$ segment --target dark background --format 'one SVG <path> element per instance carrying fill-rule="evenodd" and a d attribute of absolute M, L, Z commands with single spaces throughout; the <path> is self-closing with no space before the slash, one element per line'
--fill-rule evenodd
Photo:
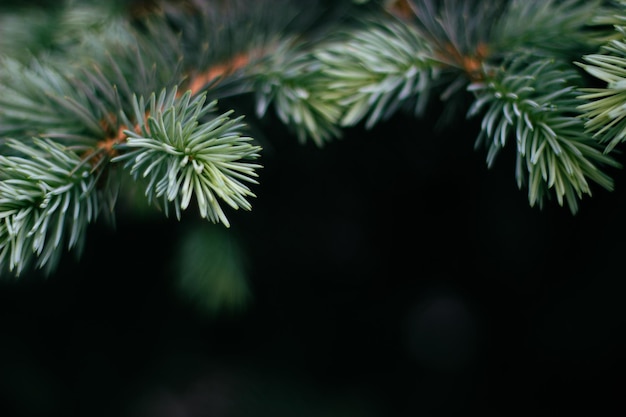
<path fill-rule="evenodd" d="M 116 229 L 98 223 L 90 229 L 86 250 L 79 261 L 65 257 L 57 273 L 46 279 L 31 277 L 0 283 L 0 398 L 5 416 L 149 416 L 354 417 L 417 416 L 564 416 L 576 412 L 605 417 L 625 415 L 624 336 L 626 174 L 615 170 L 616 190 L 612 193 L 595 187 L 593 197 L 584 197 L 577 215 L 551 201 L 543 210 L 529 207 L 526 192 L 515 185 L 513 153 L 501 155 L 492 169 L 485 167 L 485 150 L 473 148 L 478 126 L 465 120 L 435 131 L 432 121 L 399 114 L 369 131 L 357 126 L 323 148 L 300 144 L 275 120 L 266 121 L 262 165 L 252 212 L 229 212 L 233 230 L 242 240 L 247 255 L 251 298 L 244 311 L 205 315 L 173 291 L 174 276 L 168 266 L 181 231 L 199 223 L 188 216 L 181 221 L 120 215 Z"/>

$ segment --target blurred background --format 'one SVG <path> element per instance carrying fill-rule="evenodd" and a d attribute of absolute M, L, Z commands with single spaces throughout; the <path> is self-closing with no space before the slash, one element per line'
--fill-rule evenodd
<path fill-rule="evenodd" d="M 484 416 L 557 416 L 583 411 L 589 415 L 624 416 L 624 332 L 626 174 L 616 171 L 616 192 L 601 191 L 583 200 L 577 216 L 553 203 L 541 209 L 529 207 L 525 191 L 516 188 L 512 155 L 502 155 L 493 169 L 487 170 L 483 153 L 472 148 L 478 127 L 469 122 L 434 130 L 433 123 L 399 115 L 371 130 L 355 128 L 322 149 L 300 144 L 275 121 L 268 119 L 262 169 L 252 212 L 230 213 L 232 227 L 209 226 L 189 215 L 180 222 L 160 216 L 120 215 L 116 228 L 94 224 L 83 256 L 78 261 L 68 255 L 55 275 L 44 279 L 36 276 L 0 283 L 0 400 L 4 416 L 261 417 L 304 417 L 463 416 L 472 411 Z M 229 250 L 236 250 L 245 262 L 216 269 L 209 280 L 189 283 L 176 273 L 179 259 L 201 259 L 209 254 L 196 251 L 181 234 L 204 228 L 232 243 Z"/>

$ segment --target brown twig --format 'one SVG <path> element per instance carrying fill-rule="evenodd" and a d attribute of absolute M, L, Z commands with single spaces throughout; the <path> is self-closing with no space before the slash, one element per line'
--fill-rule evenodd
<path fill-rule="evenodd" d="M 249 54 L 241 53 L 236 55 L 231 59 L 226 62 L 215 65 L 209 68 L 205 71 L 194 75 L 190 78 L 188 85 L 188 89 L 192 91 L 192 94 L 195 94 L 202 90 L 207 84 L 219 77 L 227 76 L 244 67 L 250 62 Z"/>

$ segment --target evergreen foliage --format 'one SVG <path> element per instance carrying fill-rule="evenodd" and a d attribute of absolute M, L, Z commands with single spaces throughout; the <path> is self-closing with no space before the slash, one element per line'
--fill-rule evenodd
<path fill-rule="evenodd" d="M 422 117 L 439 101 L 444 104 L 443 121 L 479 118 L 482 126 L 475 146 L 485 148 L 489 167 L 507 144 L 516 150 L 515 176 L 520 189 L 527 189 L 529 205 L 542 207 L 552 198 L 575 214 L 582 198 L 597 187 L 614 190 L 610 170 L 622 167 L 615 150 L 626 138 L 626 3 L 621 1 L 543 0 L 477 1 L 396 0 L 325 2 L 271 1 L 210 1 L 206 0 L 97 3 L 85 0 L 68 0 L 54 4 L 46 14 L 39 8 L 7 7 L 0 16 L 0 267 L 9 275 L 19 275 L 33 265 L 52 273 L 65 249 L 81 249 L 88 225 L 104 215 L 114 218 L 120 189 L 128 188 L 128 177 L 139 183 L 147 202 L 168 213 L 172 206 L 178 219 L 194 203 L 201 218 L 229 227 L 228 209 L 250 209 L 264 150 L 247 125 L 273 112 L 301 143 L 322 147 L 359 123 L 369 129 L 401 111 Z M 232 97 L 253 101 L 254 115 L 238 114 L 237 109 L 220 108 L 220 103 Z"/>

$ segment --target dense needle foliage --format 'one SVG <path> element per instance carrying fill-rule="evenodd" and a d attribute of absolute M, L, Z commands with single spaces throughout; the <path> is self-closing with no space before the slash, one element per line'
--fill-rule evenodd
<path fill-rule="evenodd" d="M 104 214 L 113 218 L 119 198 L 142 198 L 166 215 L 173 209 L 180 220 L 183 210 L 196 206 L 199 217 L 229 227 L 228 210 L 250 210 L 264 151 L 248 126 L 272 113 L 303 143 L 321 147 L 357 124 L 369 129 L 401 111 L 422 118 L 430 108 L 443 104 L 442 121 L 479 119 L 481 127 L 475 146 L 486 149 L 486 163 L 491 167 L 503 148 L 512 147 L 516 154 L 515 174 L 519 188 L 527 190 L 529 205 L 542 207 L 552 199 L 576 214 L 581 199 L 598 187 L 613 191 L 610 169 L 621 168 L 622 161 L 612 153 L 626 137 L 626 5 L 619 1 L 540 0 L 525 1 L 391 0 L 379 1 L 309 2 L 305 8 L 298 1 L 169 1 L 100 3 L 74 0 L 56 3 L 45 13 L 39 8 L 7 8 L 0 17 L 0 267 L 9 275 L 18 275 L 32 265 L 53 272 L 64 250 L 82 247 L 88 225 Z M 233 100 L 251 101 L 256 114 L 246 115 L 220 105 Z M 140 195 L 129 197 L 128 178 L 137 182 Z"/>

